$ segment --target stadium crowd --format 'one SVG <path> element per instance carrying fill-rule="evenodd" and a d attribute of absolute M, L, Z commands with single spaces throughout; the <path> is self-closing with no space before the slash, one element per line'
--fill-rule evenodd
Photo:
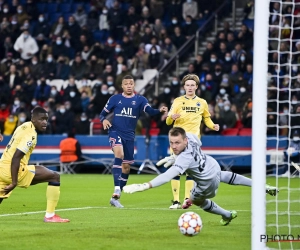
<path fill-rule="evenodd" d="M 70 131 L 80 134 L 90 134 L 90 121 L 97 118 L 110 96 L 121 92 L 121 81 L 125 75 L 130 74 L 139 80 L 144 69 L 159 69 L 203 23 L 216 8 L 218 1 L 198 0 L 171 0 L 167 1 L 157 0 L 134 0 L 130 1 L 102 0 L 93 0 L 89 2 L 65 1 L 56 2 L 27 0 L 16 0 L 8 1 L 0 0 L 0 123 L 0 127 L 4 135 L 11 135 L 17 126 L 30 119 L 30 110 L 38 104 L 49 111 L 49 119 L 48 134 L 66 134 Z M 219 31 L 214 42 L 208 42 L 204 53 L 197 55 L 195 62 L 190 64 L 185 72 L 179 76 L 174 76 L 170 84 L 163 87 L 163 93 L 150 101 L 154 108 L 164 105 L 170 106 L 175 98 L 185 93 L 179 82 L 185 74 L 192 73 L 199 75 L 201 83 L 196 94 L 208 101 L 213 122 L 221 124 L 221 130 L 217 132 L 203 128 L 202 134 L 212 134 L 221 133 L 225 129 L 241 126 L 251 129 L 252 109 L 253 31 L 254 4 L 251 0 L 245 7 L 245 20 L 240 30 L 232 30 L 228 22 L 224 22 L 223 30 Z M 288 72 L 288 67 L 278 70 L 270 64 L 268 83 L 276 85 L 279 81 L 281 89 L 288 80 L 285 76 Z M 281 42 L 280 53 L 274 52 L 270 55 L 270 60 L 290 60 L 287 52 L 300 49 L 299 43 L 293 44 Z M 152 120 L 151 126 L 159 129 L 159 134 L 166 134 L 169 128 L 165 123 L 166 113 Z M 279 22 L 277 13 L 279 9 L 285 14 L 290 11 L 289 1 L 285 1 L 282 5 L 287 2 L 285 7 L 279 8 L 276 3 L 271 4 L 271 23 Z M 288 32 L 289 17 L 281 16 L 285 21 L 282 36 L 286 37 L 292 34 Z M 276 122 L 276 115 L 268 115 L 268 123 Z M 61 86 L 54 84 L 56 79 L 61 79 L 66 82 Z M 269 33 L 276 37 L 279 31 L 273 28 Z M 293 76 L 298 74 L 298 66 L 293 68 Z M 267 134 L 273 134 L 277 131 L 270 128 Z M 285 112 L 287 108 L 284 104 L 279 111 Z M 277 93 L 269 90 L 269 98 Z M 293 81 L 293 86 L 297 86 L 298 78 Z M 298 95 L 293 95 L 292 100 L 298 100 Z M 269 105 L 267 110 L 274 109 L 273 105 Z M 295 21 L 293 25 L 299 25 L 299 21 Z M 275 41 L 269 46 L 277 46 Z M 140 129 L 146 125 L 141 123 Z M 295 62 L 299 59 L 292 57 Z"/>

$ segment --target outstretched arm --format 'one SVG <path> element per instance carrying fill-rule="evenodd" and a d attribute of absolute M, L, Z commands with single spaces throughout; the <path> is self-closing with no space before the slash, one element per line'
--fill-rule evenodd
<path fill-rule="evenodd" d="M 164 184 L 168 182 L 174 178 L 176 176 L 180 174 L 180 172 L 174 167 L 169 168 L 165 173 L 161 174 L 149 182 L 148 183 L 138 184 L 134 184 L 128 185 L 123 188 L 123 191 L 126 193 L 132 193 L 144 191 L 150 188 L 156 187 Z"/>
<path fill-rule="evenodd" d="M 157 114 L 161 113 L 168 112 L 168 108 L 164 106 L 159 109 L 154 109 L 149 105 L 147 105 L 144 110 L 147 113 L 151 116 L 157 115 Z"/>

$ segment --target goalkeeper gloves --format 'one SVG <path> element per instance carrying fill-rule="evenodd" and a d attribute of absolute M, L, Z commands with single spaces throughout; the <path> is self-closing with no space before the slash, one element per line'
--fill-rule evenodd
<path fill-rule="evenodd" d="M 144 191 L 150 188 L 150 187 L 149 183 L 144 183 L 142 184 L 135 184 L 127 185 L 123 187 L 123 191 L 126 193 L 130 193 L 130 194 L 132 193 Z"/>
<path fill-rule="evenodd" d="M 173 165 L 175 162 L 177 156 L 174 154 L 173 154 L 169 156 L 164 158 L 159 161 L 158 161 L 156 165 L 159 166 L 163 165 L 166 169 L 167 168 Z"/>

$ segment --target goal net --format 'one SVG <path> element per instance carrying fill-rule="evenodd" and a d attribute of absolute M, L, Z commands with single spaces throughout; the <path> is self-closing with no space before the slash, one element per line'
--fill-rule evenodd
<path fill-rule="evenodd" d="M 252 249 L 300 249 L 300 180 L 297 168 L 300 163 L 300 47 L 300 0 L 282 0 L 256 1 L 255 12 L 254 69 L 253 104 L 257 103 L 253 110 L 252 166 L 253 170 L 252 211 Z M 265 184 L 276 185 L 280 191 L 276 197 L 262 195 L 255 199 L 255 195 Z M 263 143 L 265 148 L 263 157 L 261 152 L 255 152 L 263 148 L 259 143 Z M 266 131 L 266 137 L 262 134 L 260 130 Z M 265 166 L 261 165 L 264 161 Z M 268 28 L 264 28 L 267 24 Z"/>

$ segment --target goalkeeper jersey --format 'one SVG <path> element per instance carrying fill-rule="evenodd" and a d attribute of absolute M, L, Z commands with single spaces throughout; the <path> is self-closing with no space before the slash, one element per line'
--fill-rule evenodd
<path fill-rule="evenodd" d="M 203 99 L 195 95 L 193 98 L 188 98 L 184 95 L 175 99 L 172 105 L 168 114 L 167 123 L 168 125 L 172 125 L 173 119 L 170 117 L 174 114 L 180 114 L 179 118 L 174 121 L 174 127 L 182 127 L 185 131 L 197 135 L 200 139 L 200 127 L 202 119 L 203 118 L 207 126 L 212 130 L 214 124 L 209 117 L 211 116 L 208 110 L 208 106 L 207 102 Z"/>

